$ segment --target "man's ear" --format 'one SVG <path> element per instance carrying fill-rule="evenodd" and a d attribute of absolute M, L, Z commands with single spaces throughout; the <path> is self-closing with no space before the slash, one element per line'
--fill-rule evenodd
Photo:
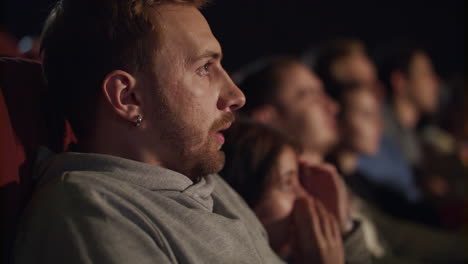
<path fill-rule="evenodd" d="M 278 115 L 277 111 L 275 107 L 271 105 L 263 105 L 257 109 L 252 112 L 252 119 L 253 119 L 262 123 L 267 124 L 271 124 L 275 123 L 278 117 Z"/>
<path fill-rule="evenodd" d="M 390 74 L 390 83 L 392 91 L 395 95 L 400 95 L 405 92 L 407 84 L 407 79 L 405 75 L 400 71 L 395 71 Z"/>
<path fill-rule="evenodd" d="M 140 97 L 137 93 L 136 88 L 136 81 L 134 77 L 130 74 L 124 71 L 120 70 L 114 70 L 107 75 L 104 80 L 102 87 L 105 101 L 107 102 L 114 112 L 124 119 L 129 121 L 133 123 L 139 114 L 141 116 L 141 102 Z"/>

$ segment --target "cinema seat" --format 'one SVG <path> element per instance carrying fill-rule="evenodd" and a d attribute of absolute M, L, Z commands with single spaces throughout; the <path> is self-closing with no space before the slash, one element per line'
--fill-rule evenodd
<path fill-rule="evenodd" d="M 0 181 L 2 244 L 2 259 L 6 264 L 9 259 L 17 227 L 21 213 L 30 199 L 35 182 L 34 176 L 34 167 L 40 145 L 45 146 L 56 152 L 65 151 L 71 142 L 76 142 L 68 122 L 54 114 L 51 104 L 47 96 L 47 89 L 42 74 L 40 62 L 16 58 L 0 57 Z"/>

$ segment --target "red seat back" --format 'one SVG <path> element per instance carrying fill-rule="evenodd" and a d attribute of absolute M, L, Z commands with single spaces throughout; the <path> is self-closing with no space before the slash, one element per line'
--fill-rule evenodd
<path fill-rule="evenodd" d="M 13 58 L 0 58 L 0 185 L 2 233 L 3 259 L 6 263 L 11 251 L 18 222 L 22 211 L 30 199 L 35 182 L 33 178 L 34 168 L 39 146 L 45 146 L 56 152 L 65 150 L 70 142 L 76 141 L 67 122 L 54 114 L 47 96 L 47 91 L 40 63 L 35 61 Z"/>

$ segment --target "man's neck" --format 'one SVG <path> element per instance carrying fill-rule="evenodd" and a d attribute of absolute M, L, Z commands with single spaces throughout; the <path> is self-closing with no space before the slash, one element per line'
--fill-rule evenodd
<path fill-rule="evenodd" d="M 353 174 L 356 170 L 357 166 L 358 157 L 356 153 L 351 151 L 341 150 L 343 151 L 339 151 L 336 158 L 337 158 L 337 164 L 339 168 L 345 176 Z"/>
<path fill-rule="evenodd" d="M 318 152 L 310 151 L 305 151 L 301 154 L 300 159 L 310 164 L 317 164 L 323 162 L 323 154 Z"/>
<path fill-rule="evenodd" d="M 413 129 L 415 128 L 420 117 L 420 114 L 416 107 L 406 98 L 401 97 L 399 98 L 395 98 L 393 106 L 394 111 L 396 115 L 396 117 L 400 124 L 405 128 L 409 129 Z"/>
<path fill-rule="evenodd" d="M 149 164 L 155 166 L 159 167 L 163 167 L 160 161 L 154 158 L 154 155 L 147 155 L 140 149 L 135 149 L 130 147 L 125 144 L 106 144 L 104 140 L 100 140 L 97 138 L 86 140 L 80 140 L 76 147 L 76 152 L 91 153 L 96 153 L 109 155 L 132 160 L 141 162 Z M 114 142 L 124 142 L 117 140 L 111 140 Z"/>

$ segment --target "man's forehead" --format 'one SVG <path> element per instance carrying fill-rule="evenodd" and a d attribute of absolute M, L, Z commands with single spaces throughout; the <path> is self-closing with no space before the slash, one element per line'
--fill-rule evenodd
<path fill-rule="evenodd" d="M 168 4 L 162 6 L 157 10 L 157 14 L 160 18 L 160 26 L 161 26 L 163 42 L 165 42 L 169 48 L 176 45 L 183 48 L 185 52 L 192 57 L 197 57 L 209 54 L 217 55 L 221 56 L 221 48 L 218 42 L 212 33 L 208 23 L 204 17 L 195 7 L 187 5 L 174 5 Z"/>

